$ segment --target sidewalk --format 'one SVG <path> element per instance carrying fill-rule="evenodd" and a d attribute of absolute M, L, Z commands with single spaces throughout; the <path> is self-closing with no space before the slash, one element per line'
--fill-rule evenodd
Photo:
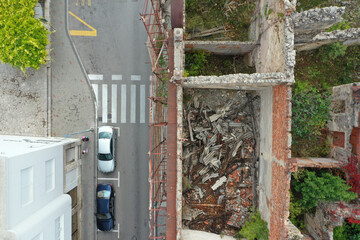
<path fill-rule="evenodd" d="M 90 84 L 88 83 L 86 73 L 82 71 L 81 64 L 75 53 L 76 49 L 73 47 L 70 37 L 67 32 L 67 22 L 66 15 L 67 1 L 58 1 L 52 0 L 50 6 L 51 24 L 57 31 L 51 35 L 52 49 L 51 56 L 53 60 L 51 64 L 51 81 L 52 119 L 51 123 L 52 127 L 51 135 L 62 137 L 67 134 L 94 129 L 95 132 L 80 133 L 72 136 L 80 138 L 84 135 L 90 137 L 90 141 L 86 143 L 89 153 L 82 155 L 82 187 L 83 191 L 82 214 L 78 220 L 81 225 L 81 239 L 86 239 L 91 240 L 96 239 L 96 224 L 94 215 L 95 209 L 94 199 L 95 195 L 96 172 L 95 157 L 96 144 L 95 137 L 97 132 L 96 127 L 94 97 Z"/>

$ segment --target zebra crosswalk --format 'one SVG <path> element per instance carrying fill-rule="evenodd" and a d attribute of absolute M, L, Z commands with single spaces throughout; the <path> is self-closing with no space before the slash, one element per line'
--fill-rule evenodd
<path fill-rule="evenodd" d="M 149 84 L 142 80 L 140 75 L 132 75 L 127 77 L 118 74 L 112 75 L 108 80 L 101 74 L 88 74 L 92 86 L 97 100 L 99 121 L 103 123 L 131 123 L 133 124 L 138 123 L 143 124 L 147 122 L 147 117 L 148 115 L 146 106 L 148 94 L 149 93 L 148 86 Z"/>

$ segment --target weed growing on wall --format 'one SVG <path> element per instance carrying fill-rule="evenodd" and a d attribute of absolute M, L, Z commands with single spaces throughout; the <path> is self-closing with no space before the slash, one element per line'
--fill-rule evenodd
<path fill-rule="evenodd" d="M 249 240 L 256 240 L 254 239 L 261 240 L 267 240 L 269 235 L 268 226 L 267 228 L 268 223 L 261 219 L 260 213 L 257 209 L 250 217 L 249 221 L 246 222 L 245 225 L 239 232 L 235 237 L 239 239 L 243 237 Z"/>
<path fill-rule="evenodd" d="M 326 127 L 327 121 L 331 118 L 329 110 L 330 102 L 331 104 L 329 92 L 319 91 L 305 82 L 296 82 L 294 89 L 293 87 L 292 108 L 292 132 L 294 140 L 301 139 L 308 139 L 313 136 L 317 136 L 321 135 L 321 130 Z"/>

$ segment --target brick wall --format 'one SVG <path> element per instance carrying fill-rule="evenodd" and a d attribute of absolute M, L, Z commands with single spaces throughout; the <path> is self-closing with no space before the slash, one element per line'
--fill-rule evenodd
<path fill-rule="evenodd" d="M 288 162 L 290 155 L 290 148 L 291 140 L 290 135 L 291 125 L 290 108 L 291 90 L 289 86 L 284 84 L 273 87 L 273 123 L 272 146 L 272 150 L 273 158 L 275 158 L 272 163 L 272 188 L 271 190 L 272 194 L 270 216 L 270 239 L 277 240 L 282 239 L 286 239 L 287 234 L 286 225 L 289 213 L 289 204 L 290 198 L 289 194 L 290 182 L 290 173 L 288 170 Z"/>
<path fill-rule="evenodd" d="M 288 135 L 290 134 L 291 128 L 291 120 L 290 111 L 291 95 L 290 86 L 286 85 L 287 84 L 284 84 L 273 87 L 273 124 L 272 145 L 272 149 L 273 155 L 277 160 L 284 161 L 288 160 L 289 148 L 289 139 Z"/>

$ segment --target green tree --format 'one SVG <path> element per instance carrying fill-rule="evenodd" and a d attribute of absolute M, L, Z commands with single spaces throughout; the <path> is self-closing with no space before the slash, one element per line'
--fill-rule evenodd
<path fill-rule="evenodd" d="M 0 61 L 4 63 L 8 63 L 15 67 L 18 67 L 25 73 L 27 67 L 31 67 L 35 69 L 39 69 L 41 64 L 45 63 L 49 60 L 47 46 L 49 44 L 48 35 L 50 33 L 39 19 L 34 18 L 34 8 L 38 0 L 19 0 L 15 1 L 9 0 L 0 0 Z"/>
<path fill-rule="evenodd" d="M 294 179 L 295 190 L 302 195 L 298 202 L 302 208 L 309 210 L 317 206 L 319 200 L 328 201 L 345 201 L 347 202 L 356 198 L 357 198 L 357 194 L 348 190 L 352 187 L 347 185 L 346 186 L 346 181 L 337 176 L 332 175 L 326 172 L 320 174 L 318 177 L 315 171 L 304 171 L 302 176 L 298 180 Z"/>

